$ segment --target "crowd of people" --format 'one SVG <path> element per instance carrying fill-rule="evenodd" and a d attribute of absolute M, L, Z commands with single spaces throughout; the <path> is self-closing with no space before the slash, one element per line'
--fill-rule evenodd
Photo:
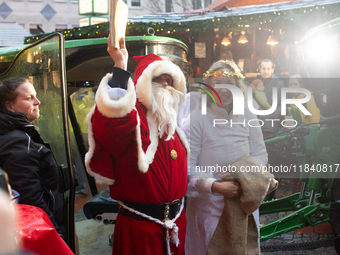
<path fill-rule="evenodd" d="M 261 78 L 248 85 L 241 71 L 233 61 L 221 60 L 214 62 L 204 75 L 206 84 L 216 92 L 214 100 L 207 100 L 207 113 L 203 115 L 199 106 L 200 94 L 196 92 L 187 92 L 186 78 L 178 66 L 152 53 L 132 58 L 137 62 L 133 79 L 127 70 L 128 52 L 122 37 L 119 49 L 108 44 L 108 52 L 115 63 L 112 72 L 102 79 L 96 93 L 95 104 L 87 116 L 89 147 L 85 162 L 88 173 L 94 177 L 98 183 L 109 185 L 111 197 L 119 202 L 119 213 L 115 224 L 113 254 L 184 254 L 188 255 L 211 254 L 259 254 L 259 207 L 267 195 L 277 188 L 278 183 L 271 173 L 245 174 L 240 171 L 226 172 L 201 170 L 219 166 L 239 169 L 245 166 L 265 166 L 270 162 L 275 164 L 264 142 L 265 137 L 275 134 L 279 131 L 278 123 L 265 122 L 261 127 L 258 121 L 262 118 L 281 119 L 280 98 L 276 109 L 270 116 L 256 116 L 246 106 L 244 115 L 234 114 L 232 92 L 226 88 L 218 88 L 218 83 L 237 87 L 246 97 L 255 95 L 259 110 L 269 110 L 273 103 L 272 91 L 286 86 L 274 73 L 275 69 L 271 60 L 263 60 L 260 65 Z M 21 194 L 19 203 L 34 205 L 43 209 L 48 215 L 60 235 L 64 235 L 64 212 L 63 183 L 59 169 L 52 152 L 32 123 L 39 117 L 39 102 L 33 85 L 25 78 L 13 78 L 1 82 L 0 88 L 0 166 L 8 175 L 10 186 Z M 306 105 L 312 116 L 300 115 L 303 123 L 317 122 L 321 117 L 313 98 Z M 214 126 L 215 119 L 222 119 L 239 123 L 253 121 L 253 126 Z M 289 78 L 289 87 L 304 87 L 301 76 L 295 75 Z M 292 98 L 303 98 L 302 94 L 293 94 Z M 254 94 L 246 94 L 250 85 Z M 197 107 L 188 107 L 188 101 Z"/>

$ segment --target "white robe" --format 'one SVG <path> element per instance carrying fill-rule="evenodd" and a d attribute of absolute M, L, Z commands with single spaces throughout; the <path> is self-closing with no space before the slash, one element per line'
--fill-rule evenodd
<path fill-rule="evenodd" d="M 202 173 L 203 170 L 213 166 L 217 169 L 218 167 L 229 166 L 242 156 L 249 156 L 255 159 L 259 164 L 266 165 L 268 158 L 260 127 L 248 127 L 248 121 L 252 120 L 249 124 L 252 126 L 259 126 L 256 116 L 246 108 L 245 115 L 229 115 L 224 108 L 213 105 L 207 109 L 207 115 L 201 115 L 200 109 L 193 111 L 190 118 L 190 143 L 191 153 L 189 166 L 189 182 L 187 194 L 188 198 L 186 211 L 187 219 L 187 226 L 185 250 L 185 255 L 205 255 L 210 241 L 215 230 L 224 207 L 224 199 L 222 195 L 211 193 L 211 187 L 213 182 L 220 179 L 217 172 L 213 173 Z M 219 119 L 228 124 L 218 124 L 213 126 L 214 119 Z M 258 226 L 259 224 L 259 215 L 257 210 L 254 214 Z M 231 120 L 233 123 L 231 127 Z"/>

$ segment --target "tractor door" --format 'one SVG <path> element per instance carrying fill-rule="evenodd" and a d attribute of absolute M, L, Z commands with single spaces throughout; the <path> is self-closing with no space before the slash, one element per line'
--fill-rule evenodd
<path fill-rule="evenodd" d="M 66 234 L 64 238 L 66 242 L 74 253 L 75 249 L 74 235 L 75 231 L 74 210 L 74 200 L 75 196 L 74 179 L 74 171 L 71 157 L 67 105 L 65 74 L 64 39 L 61 34 L 56 33 L 24 48 L 19 52 L 11 63 L 7 70 L 0 75 L 1 80 L 12 77 L 27 77 L 34 86 L 37 93 L 37 98 L 41 101 L 40 110 L 40 117 L 34 123 L 44 140 L 49 143 L 64 177 L 65 187 L 65 191 L 64 195 L 66 203 L 65 212 Z"/>

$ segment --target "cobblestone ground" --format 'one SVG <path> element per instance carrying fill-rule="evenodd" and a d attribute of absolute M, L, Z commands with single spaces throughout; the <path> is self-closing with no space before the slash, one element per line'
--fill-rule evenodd
<path fill-rule="evenodd" d="M 313 241 L 325 241 L 333 239 L 333 234 L 298 234 L 293 231 L 291 231 L 263 242 L 261 242 L 261 246 L 276 245 L 285 245 L 301 243 L 307 243 Z M 263 252 L 260 254 L 267 255 L 278 254 L 287 255 L 294 254 L 303 255 L 307 254 L 314 255 L 319 255 L 323 254 L 332 255 L 337 255 L 337 254 L 333 246 L 329 247 L 322 247 L 315 249 L 301 250 L 283 251 Z M 289 195 L 293 193 L 293 180 L 282 179 L 280 183 L 278 190 L 276 192 L 276 197 L 279 198 Z M 283 212 L 279 213 L 260 216 L 260 224 L 266 224 L 270 222 L 274 221 L 285 216 L 289 214 L 289 212 Z"/>

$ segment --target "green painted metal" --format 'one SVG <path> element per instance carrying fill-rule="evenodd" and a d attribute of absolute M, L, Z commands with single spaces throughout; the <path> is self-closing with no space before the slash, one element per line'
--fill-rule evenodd
<path fill-rule="evenodd" d="M 277 136 L 279 137 L 275 137 L 270 139 L 266 139 L 265 141 L 265 145 L 268 145 L 266 146 L 276 144 L 283 141 L 285 138 L 285 136 Z"/>
<path fill-rule="evenodd" d="M 181 41 L 173 38 L 168 37 L 152 36 L 128 36 L 124 38 L 126 42 L 141 41 L 145 41 L 149 42 L 154 41 L 158 43 L 174 42 L 177 43 L 181 44 L 183 47 L 187 48 L 187 45 Z M 107 38 L 95 38 L 91 39 L 85 39 L 71 40 L 65 41 L 65 48 L 68 48 L 81 47 L 94 45 L 107 44 Z"/>
<path fill-rule="evenodd" d="M 298 201 L 300 193 L 297 193 L 281 198 L 270 201 L 263 202 L 260 208 L 260 215 L 269 214 L 278 212 L 293 211 L 295 210 L 295 203 Z"/>
<path fill-rule="evenodd" d="M 20 51 L 26 47 L 28 46 L 26 45 L 21 45 L 19 46 L 1 47 L 0 48 L 0 62 L 9 62 L 13 61 L 15 57 Z"/>
<path fill-rule="evenodd" d="M 149 43 L 152 42 L 157 42 L 158 44 L 167 43 L 177 43 L 187 50 L 189 49 L 186 44 L 179 40 L 173 38 L 157 36 L 127 36 L 125 39 L 127 43 L 130 42 L 142 42 L 144 41 Z M 80 47 L 92 46 L 97 45 L 107 44 L 107 38 L 94 38 L 90 39 L 86 39 L 70 40 L 65 41 L 65 49 Z M 18 53 L 29 45 L 25 44 L 17 46 L 5 47 L 0 48 L 0 62 L 12 62 L 15 58 Z"/>
<path fill-rule="evenodd" d="M 308 199 L 310 195 L 310 192 L 304 192 L 303 198 L 299 199 L 300 193 L 301 192 L 299 192 L 288 196 L 270 201 L 263 202 L 260 208 L 260 215 L 282 212 L 284 212 L 295 211 L 305 207 L 308 206 Z M 314 204 L 319 206 L 321 204 L 329 204 L 329 202 L 327 198 L 325 198 L 324 194 L 320 193 L 316 193 L 318 194 L 315 194 Z M 326 203 L 324 202 L 327 201 Z"/>
<path fill-rule="evenodd" d="M 270 223 L 260 228 L 260 242 L 265 241 L 279 235 L 292 231 L 308 226 L 313 226 L 329 221 L 329 214 L 328 216 L 329 209 L 329 204 L 325 205 L 310 205 L 300 209 L 291 214 L 287 216 Z"/>

